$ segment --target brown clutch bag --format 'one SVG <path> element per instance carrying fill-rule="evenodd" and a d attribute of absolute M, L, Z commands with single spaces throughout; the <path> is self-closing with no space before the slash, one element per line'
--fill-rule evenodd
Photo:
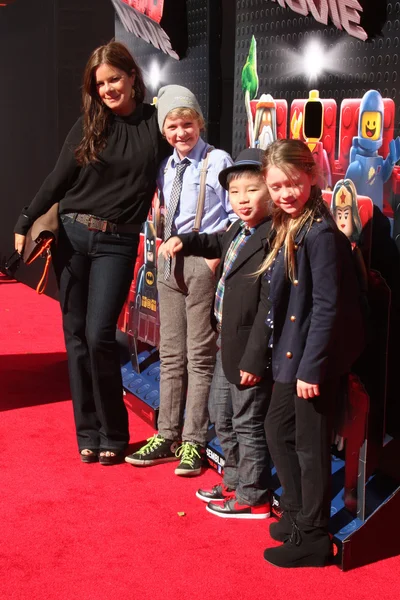
<path fill-rule="evenodd" d="M 42 256 L 46 258 L 46 261 L 43 273 L 36 290 L 39 294 L 43 293 L 46 287 L 48 278 L 48 274 L 52 258 L 51 253 L 52 248 L 57 241 L 59 225 L 58 206 L 56 202 L 46 213 L 37 219 L 27 233 L 22 257 L 25 264 L 32 264 L 38 257 Z"/>

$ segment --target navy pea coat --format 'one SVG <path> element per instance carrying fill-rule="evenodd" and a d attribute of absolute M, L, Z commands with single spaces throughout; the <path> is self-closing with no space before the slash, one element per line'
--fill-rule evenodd
<path fill-rule="evenodd" d="M 273 308 L 273 377 L 275 381 L 286 383 L 294 382 L 299 379 L 308 383 L 318 384 L 346 373 L 362 351 L 364 344 L 364 326 L 361 305 L 361 295 L 350 243 L 329 216 L 321 216 L 304 225 L 297 235 L 295 241 L 295 277 L 292 282 L 286 277 L 283 251 L 276 259 L 270 282 L 270 298 Z M 262 285 L 268 285 L 264 276 Z"/>
<path fill-rule="evenodd" d="M 240 369 L 261 377 L 271 377 L 270 364 L 270 353 L 268 346 L 270 331 L 266 324 L 266 318 L 270 308 L 270 303 L 268 297 L 269 289 L 261 285 L 263 277 L 254 275 L 261 265 L 265 256 L 265 250 L 272 223 L 269 218 L 260 224 L 240 251 L 225 281 L 221 334 L 221 356 L 224 373 L 228 381 L 234 384 L 240 384 Z M 220 258 L 221 260 L 216 272 L 216 285 L 221 277 L 227 251 L 241 226 L 241 221 L 235 221 L 226 232 L 208 234 L 188 233 L 179 236 L 183 244 L 182 254 L 200 256 L 207 258 Z M 211 320 L 216 330 L 216 322 L 212 308 Z"/>

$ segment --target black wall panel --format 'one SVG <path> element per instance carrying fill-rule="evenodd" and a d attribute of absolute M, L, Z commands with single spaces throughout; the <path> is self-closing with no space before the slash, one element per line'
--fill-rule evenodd
<path fill-rule="evenodd" d="M 114 36 L 114 12 L 110 0 L 43 0 L 36 2 L 25 0 L 16 0 L 12 5 L 0 8 L 0 78 L 2 92 L 0 96 L 0 261 L 13 251 L 13 226 L 22 207 L 30 202 L 43 180 L 53 167 L 66 134 L 80 113 L 80 88 L 83 69 L 90 53 L 97 45 L 108 41 Z M 28 268 L 21 267 L 17 274 L 20 279 L 31 285 L 36 285 L 38 278 L 38 268 L 34 265 Z M 47 290 L 54 296 L 56 290 L 53 280 Z"/>
<path fill-rule="evenodd" d="M 51 167 L 57 148 L 55 133 L 57 127 L 56 76 L 54 65 L 54 13 L 51 1 L 39 3 L 25 2 L 17 2 L 8 7 L 0 8 L 0 77 L 2 92 L 0 96 L 0 204 L 1 215 L 0 224 L 0 257 L 9 254 L 13 248 L 12 230 L 16 219 L 23 205 L 29 202 L 41 182 L 42 178 Z"/>

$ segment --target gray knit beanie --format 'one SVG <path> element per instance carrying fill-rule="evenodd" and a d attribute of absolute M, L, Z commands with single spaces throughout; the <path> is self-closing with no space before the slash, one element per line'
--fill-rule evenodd
<path fill-rule="evenodd" d="M 158 122 L 161 133 L 163 130 L 164 122 L 169 112 L 174 109 L 179 108 L 189 108 L 195 110 L 203 119 L 203 115 L 199 104 L 194 94 L 188 89 L 179 85 L 168 85 L 160 88 L 157 98 Z"/>

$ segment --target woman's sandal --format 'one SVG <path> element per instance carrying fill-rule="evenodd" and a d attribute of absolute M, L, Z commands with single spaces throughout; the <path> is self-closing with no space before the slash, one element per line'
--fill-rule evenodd
<path fill-rule="evenodd" d="M 85 463 L 94 463 L 99 461 L 99 459 L 98 452 L 87 448 L 80 450 L 80 457 L 82 462 Z"/>
<path fill-rule="evenodd" d="M 123 450 L 101 449 L 98 458 L 100 464 L 106 466 L 115 465 L 124 462 L 125 456 L 125 450 Z"/>

